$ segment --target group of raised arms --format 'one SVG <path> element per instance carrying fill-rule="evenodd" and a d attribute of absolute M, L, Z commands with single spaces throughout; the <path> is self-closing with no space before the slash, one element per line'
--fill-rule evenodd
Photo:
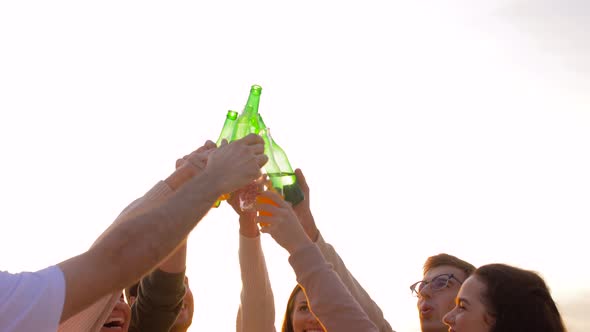
<path fill-rule="evenodd" d="M 210 141 L 177 161 L 175 171 L 126 207 L 116 219 L 95 241 L 86 252 L 39 271 L 15 273 L 0 272 L 0 331 L 17 332 L 89 331 L 112 332 L 186 332 L 192 323 L 194 305 L 186 270 L 187 238 L 222 194 L 234 192 L 262 177 L 261 169 L 267 161 L 262 138 L 253 134 L 230 143 L 224 142 L 219 146 Z M 236 332 L 275 332 L 275 304 L 259 234 L 265 232 L 289 253 L 289 262 L 295 274 L 294 288 L 284 308 L 283 332 L 301 332 L 394 331 L 382 311 L 348 270 L 340 256 L 319 231 L 311 211 L 309 185 L 299 168 L 295 174 L 305 196 L 304 200 L 293 206 L 272 190 L 261 191 L 252 211 L 242 211 L 234 194 L 227 201 L 238 214 L 240 235 L 239 250 L 242 288 L 236 322 Z M 423 279 L 410 285 L 410 290 L 417 298 L 417 308 L 422 332 L 501 332 L 516 331 L 561 332 L 566 330 L 558 309 L 545 282 L 537 273 L 504 264 L 488 264 L 478 268 L 454 256 L 443 253 L 426 258 L 423 271 Z"/>

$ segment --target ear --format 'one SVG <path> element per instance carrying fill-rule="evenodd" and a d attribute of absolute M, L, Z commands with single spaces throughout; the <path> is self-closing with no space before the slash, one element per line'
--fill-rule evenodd
<path fill-rule="evenodd" d="M 496 317 L 486 312 L 484 315 L 484 321 L 486 325 L 490 327 L 490 328 L 494 326 L 496 322 Z"/>

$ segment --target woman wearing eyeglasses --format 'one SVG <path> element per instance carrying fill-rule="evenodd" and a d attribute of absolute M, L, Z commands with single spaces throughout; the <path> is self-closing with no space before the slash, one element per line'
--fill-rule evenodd
<path fill-rule="evenodd" d="M 544 280 L 537 273 L 502 264 L 489 264 L 478 268 L 462 285 L 456 299 L 456 305 L 454 309 L 444 316 L 443 320 L 451 332 L 498 332 L 521 331 L 550 332 L 566 332 L 563 321 L 556 305 Z"/>

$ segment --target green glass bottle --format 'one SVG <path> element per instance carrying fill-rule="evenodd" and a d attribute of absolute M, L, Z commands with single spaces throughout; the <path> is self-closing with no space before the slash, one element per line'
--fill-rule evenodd
<path fill-rule="evenodd" d="M 223 139 L 226 139 L 228 143 L 231 141 L 236 124 L 237 117 L 238 113 L 232 110 L 228 110 L 224 124 L 216 144 L 219 148 Z M 219 207 L 222 200 L 225 200 L 229 198 L 229 194 L 224 194 L 219 197 L 217 201 L 214 203 L 213 207 Z"/>
<path fill-rule="evenodd" d="M 250 91 L 249 96 L 244 109 L 237 120 L 235 129 L 231 140 L 241 139 L 251 133 L 258 134 L 259 130 L 258 115 L 258 111 L 262 87 L 258 85 L 252 85 Z M 233 195 L 237 195 L 240 208 L 243 211 L 253 211 L 254 205 L 259 188 L 257 181 L 253 181 L 244 187 L 237 190 Z"/>
<path fill-rule="evenodd" d="M 221 146 L 220 145 L 223 139 L 226 139 L 228 143 L 231 141 L 233 136 L 234 130 L 236 126 L 236 122 L 238 115 L 238 113 L 232 110 L 228 110 L 224 124 L 222 130 L 216 143 L 217 146 Z"/>
<path fill-rule="evenodd" d="M 234 132 L 232 136 L 232 140 L 236 140 L 244 137 L 251 133 L 259 134 L 260 126 L 258 120 L 258 112 L 262 87 L 258 85 L 252 85 L 250 91 L 249 97 L 242 113 L 239 115 Z"/>
<path fill-rule="evenodd" d="M 258 122 L 261 128 L 259 133 L 265 142 L 265 153 L 269 158 L 269 160 L 265 166 L 265 170 L 271 181 L 273 186 L 277 191 L 282 192 L 285 199 L 295 205 L 302 201 L 304 198 L 304 194 L 297 182 L 296 177 L 286 154 L 284 150 L 275 142 L 270 133 L 270 129 L 266 127 L 260 115 L 258 115 Z"/>

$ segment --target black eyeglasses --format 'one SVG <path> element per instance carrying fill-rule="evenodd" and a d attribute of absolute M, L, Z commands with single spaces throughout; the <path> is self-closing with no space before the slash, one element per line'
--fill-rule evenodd
<path fill-rule="evenodd" d="M 462 281 L 458 279 L 452 274 L 441 274 L 432 278 L 430 281 L 422 280 L 415 283 L 410 286 L 410 289 L 413 295 L 418 297 L 421 293 L 424 288 L 429 284 L 432 291 L 437 291 L 442 289 L 448 287 L 448 284 L 451 279 L 455 279 L 459 284 L 462 284 Z"/>

